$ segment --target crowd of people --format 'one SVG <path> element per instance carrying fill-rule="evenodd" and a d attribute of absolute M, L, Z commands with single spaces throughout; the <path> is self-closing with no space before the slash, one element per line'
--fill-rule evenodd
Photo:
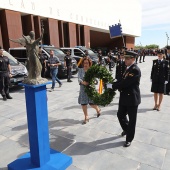
<path fill-rule="evenodd" d="M 125 48 L 118 52 L 117 50 L 116 64 L 116 68 L 115 77 L 116 81 L 112 84 L 108 83 L 106 87 L 113 90 L 118 90 L 120 93 L 118 110 L 117 115 L 118 119 L 123 131 L 121 134 L 122 136 L 126 136 L 126 140 L 123 147 L 129 147 L 135 136 L 135 131 L 137 116 L 138 107 L 141 102 L 141 97 L 139 85 L 140 85 L 141 73 L 140 69 L 137 64 L 138 58 L 139 56 L 139 63 L 141 62 L 142 58 L 139 54 L 135 52 L 131 49 L 130 51 Z M 154 94 L 154 100 L 155 104 L 153 110 L 160 111 L 164 93 L 165 94 L 170 95 L 169 75 L 170 77 L 170 46 L 167 46 L 166 54 L 164 50 L 157 50 L 158 59 L 153 60 L 153 63 L 151 71 L 151 80 L 152 84 L 151 86 L 151 90 Z M 95 109 L 97 113 L 97 118 L 101 114 L 98 106 L 90 99 L 88 97 L 84 90 L 84 86 L 88 86 L 88 82 L 85 82 L 83 79 L 85 72 L 86 68 L 85 70 L 79 70 L 79 74 L 78 78 L 80 85 L 79 104 L 81 104 L 84 113 L 85 119 L 82 124 L 86 124 L 89 120 L 87 110 L 87 103 Z M 110 65 L 111 60 L 113 60 L 112 55 L 112 50 L 109 50 L 108 56 L 109 70 L 112 71 Z M 83 59 L 83 66 L 87 67 L 87 64 L 89 69 L 91 65 L 88 57 Z M 98 55 L 98 60 L 99 66 L 102 66 L 101 62 L 102 60 L 102 53 L 100 49 Z M 147 53 L 143 53 L 143 61 L 144 63 L 146 54 Z M 84 100 L 82 103 L 81 99 L 85 96 L 85 107 L 84 104 Z"/>
<path fill-rule="evenodd" d="M 140 68 L 137 66 L 139 58 L 139 63 L 145 60 L 145 56 L 148 54 L 143 51 L 142 53 L 136 52 L 132 49 L 128 50 L 124 47 L 120 50 L 110 50 L 107 55 L 108 55 L 107 60 L 109 67 L 109 71 L 112 72 L 112 66 L 111 62 L 114 62 L 116 66 L 115 71 L 115 80 L 113 84 L 108 83 L 106 87 L 114 91 L 118 90 L 120 93 L 118 110 L 117 115 L 118 119 L 123 131 L 120 135 L 125 136 L 126 134 L 126 139 L 124 147 L 130 146 L 135 134 L 136 121 L 137 117 L 138 106 L 141 102 L 140 87 L 139 89 L 141 74 Z M 170 95 L 170 46 L 167 46 L 166 51 L 162 49 L 157 50 L 156 53 L 158 58 L 154 60 L 152 66 L 150 80 L 151 78 L 151 90 L 154 94 L 154 103 L 153 110 L 160 111 L 163 98 L 164 94 Z M 79 63 L 78 80 L 80 87 L 78 102 L 81 106 L 84 114 L 84 119 L 82 123 L 83 124 L 89 123 L 89 118 L 87 106 L 88 105 L 95 109 L 98 117 L 101 115 L 101 110 L 88 96 L 85 91 L 85 86 L 88 86 L 90 84 L 84 80 L 84 75 L 92 65 L 92 61 L 87 51 L 86 51 Z M 4 101 L 12 98 L 9 94 L 9 86 L 10 82 L 11 70 L 9 59 L 3 55 L 3 51 L 0 46 L 0 91 Z M 61 63 L 58 57 L 54 55 L 54 51 L 52 49 L 50 52 L 50 57 L 47 61 L 43 55 L 40 47 L 38 55 L 42 68 L 41 76 L 44 77 L 47 66 L 49 66 L 52 79 L 52 84 L 51 91 L 55 90 L 54 89 L 56 80 L 59 84 L 60 88 L 62 85 L 61 81 L 57 78 L 58 67 Z M 72 58 L 69 50 L 68 50 L 64 59 L 64 65 L 67 71 L 67 82 L 72 82 L 71 77 L 71 66 L 72 68 L 71 62 Z M 103 59 L 102 51 L 100 49 L 98 52 L 98 66 L 103 67 L 102 61 Z"/>

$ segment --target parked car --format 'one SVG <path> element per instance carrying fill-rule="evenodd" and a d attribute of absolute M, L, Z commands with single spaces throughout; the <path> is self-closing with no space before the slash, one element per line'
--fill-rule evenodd
<path fill-rule="evenodd" d="M 53 46 L 43 45 L 42 46 L 42 54 L 46 57 L 46 61 L 48 61 L 48 59 L 50 56 L 50 50 L 53 50 L 55 55 L 56 56 L 60 59 L 61 63 L 61 65 L 59 67 L 58 73 L 58 77 L 62 78 L 67 76 L 67 71 L 64 66 L 64 59 L 65 55 L 63 51 L 58 48 Z M 24 47 L 20 47 L 18 48 L 9 48 L 9 54 L 10 52 L 13 56 L 26 65 L 27 59 L 26 48 Z M 72 61 L 72 75 L 75 75 L 78 71 L 77 62 L 74 58 Z M 50 77 L 50 69 L 47 65 L 47 70 L 45 74 L 46 77 Z"/>
<path fill-rule="evenodd" d="M 59 48 L 65 52 L 68 50 L 70 50 L 71 54 L 72 57 L 76 59 L 77 63 L 78 63 L 81 58 L 85 55 L 85 51 L 88 51 L 89 57 L 92 59 L 93 65 L 98 63 L 98 58 L 97 54 L 93 52 L 90 48 L 87 48 L 83 46 L 78 46 L 74 47 L 65 47 Z"/>
<path fill-rule="evenodd" d="M 10 79 L 11 85 L 18 85 L 16 84 L 20 83 L 27 77 L 28 73 L 26 67 L 22 64 L 10 54 L 6 51 L 3 51 L 3 55 L 8 57 L 9 59 L 9 60 L 11 67 L 11 71 L 12 77 Z"/>

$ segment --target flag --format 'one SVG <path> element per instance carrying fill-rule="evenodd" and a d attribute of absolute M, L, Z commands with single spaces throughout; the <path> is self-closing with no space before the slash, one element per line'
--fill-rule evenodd
<path fill-rule="evenodd" d="M 110 26 L 109 27 L 110 34 L 110 38 L 113 38 L 118 37 L 122 35 L 122 27 L 120 23 Z"/>

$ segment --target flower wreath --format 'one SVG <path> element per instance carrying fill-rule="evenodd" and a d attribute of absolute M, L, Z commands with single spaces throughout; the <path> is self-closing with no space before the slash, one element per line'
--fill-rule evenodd
<path fill-rule="evenodd" d="M 93 100 L 93 101 L 96 105 L 105 106 L 111 103 L 116 93 L 111 89 L 107 89 L 106 87 L 106 83 L 113 83 L 113 78 L 109 71 L 104 67 L 96 65 L 93 65 L 93 66 L 89 68 L 87 72 L 85 74 L 84 80 L 90 84 L 87 86 L 85 86 L 85 91 L 90 99 Z M 98 93 L 95 87 L 95 78 L 98 78 L 102 80 L 103 84 L 104 92 L 101 94 Z"/>

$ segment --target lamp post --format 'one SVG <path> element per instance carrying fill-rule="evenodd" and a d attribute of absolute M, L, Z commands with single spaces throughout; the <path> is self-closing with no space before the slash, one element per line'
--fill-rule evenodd
<path fill-rule="evenodd" d="M 141 42 L 140 43 L 140 49 L 142 49 L 143 48 Z"/>
<path fill-rule="evenodd" d="M 168 47 L 168 43 L 169 37 L 167 33 L 168 32 L 164 32 L 166 33 L 167 41 L 167 45 Z"/>
<path fill-rule="evenodd" d="M 40 20 L 41 26 L 41 30 L 44 29 L 44 24 L 43 19 Z M 42 39 L 39 45 L 41 45 L 42 48 L 43 41 L 42 43 Z"/>

